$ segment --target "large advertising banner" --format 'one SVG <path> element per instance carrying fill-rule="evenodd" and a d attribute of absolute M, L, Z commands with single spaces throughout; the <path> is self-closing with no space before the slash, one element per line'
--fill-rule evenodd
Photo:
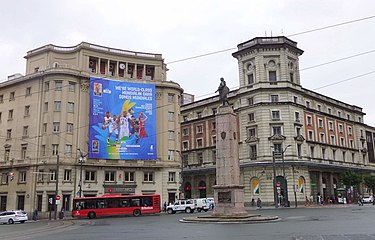
<path fill-rule="evenodd" d="M 90 77 L 90 96 L 89 139 L 89 158 L 113 159 L 134 160 L 146 160 L 157 159 L 156 146 L 156 118 L 155 85 L 149 84 L 127 82 L 107 80 L 99 78 Z"/>

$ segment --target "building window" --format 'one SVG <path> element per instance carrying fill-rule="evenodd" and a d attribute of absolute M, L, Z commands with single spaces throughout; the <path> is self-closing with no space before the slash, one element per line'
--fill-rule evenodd
<path fill-rule="evenodd" d="M 24 111 L 24 116 L 26 117 L 30 116 L 30 106 L 28 105 L 29 106 L 25 106 Z"/>
<path fill-rule="evenodd" d="M 313 131 L 308 131 L 308 140 L 309 140 L 313 141 L 314 139 L 314 135 Z"/>
<path fill-rule="evenodd" d="M 115 180 L 115 171 L 105 171 L 105 181 L 108 182 L 114 182 Z"/>
<path fill-rule="evenodd" d="M 283 144 L 274 144 L 273 147 L 274 153 L 281 154 L 283 152 L 282 145 Z"/>
<path fill-rule="evenodd" d="M 7 129 L 7 133 L 6 138 L 8 140 L 12 138 L 12 129 Z"/>
<path fill-rule="evenodd" d="M 198 163 L 198 165 L 202 165 L 203 163 L 203 154 L 204 153 L 201 152 L 197 153 Z"/>
<path fill-rule="evenodd" d="M 247 75 L 248 84 L 254 84 L 254 77 L 253 73 Z"/>
<path fill-rule="evenodd" d="M 212 122 L 211 124 L 212 128 L 212 130 L 216 130 L 216 122 Z"/>
<path fill-rule="evenodd" d="M 153 182 L 154 180 L 154 172 L 144 172 L 144 182 Z"/>
<path fill-rule="evenodd" d="M 332 157 L 334 161 L 336 158 L 336 150 L 333 149 L 332 152 Z"/>
<path fill-rule="evenodd" d="M 291 71 L 290 76 L 290 82 L 294 82 L 294 75 Z"/>
<path fill-rule="evenodd" d="M 302 158 L 302 145 L 301 144 L 297 144 L 297 154 L 298 158 Z"/>
<path fill-rule="evenodd" d="M 250 113 L 248 114 L 249 120 L 249 122 L 254 122 L 255 120 L 255 113 Z"/>
<path fill-rule="evenodd" d="M 250 128 L 248 131 L 248 136 L 249 138 L 254 137 L 256 137 L 256 129 L 254 128 Z"/>
<path fill-rule="evenodd" d="M 27 155 L 27 150 L 28 144 L 22 144 L 21 147 L 21 159 L 24 159 L 22 160 L 26 159 Z"/>
<path fill-rule="evenodd" d="M 350 147 L 353 148 L 354 148 L 354 142 L 351 138 L 349 141 L 350 143 Z"/>
<path fill-rule="evenodd" d="M 203 126 L 201 125 L 199 125 L 196 127 L 197 133 L 202 133 L 203 131 Z"/>
<path fill-rule="evenodd" d="M 43 133 L 46 133 L 47 131 L 47 123 L 43 123 Z"/>
<path fill-rule="evenodd" d="M 352 161 L 354 164 L 355 160 L 355 153 L 352 153 Z"/>
<path fill-rule="evenodd" d="M 45 102 L 44 105 L 44 110 L 43 108 L 44 112 L 48 112 L 48 102 Z"/>
<path fill-rule="evenodd" d="M 337 144 L 336 143 L 335 140 L 335 136 L 332 136 L 331 134 L 330 139 L 331 137 L 331 142 L 329 142 L 333 145 Z"/>
<path fill-rule="evenodd" d="M 350 120 L 350 114 L 347 114 L 347 120 Z"/>
<path fill-rule="evenodd" d="M 185 116 L 184 114 L 183 119 L 184 122 L 188 120 L 188 116 L 186 114 Z"/>
<path fill-rule="evenodd" d="M 339 124 L 339 132 L 342 133 L 343 133 L 343 125 L 341 124 Z"/>
<path fill-rule="evenodd" d="M 257 157 L 257 146 L 255 145 L 250 145 L 250 158 L 251 160 L 255 160 Z"/>
<path fill-rule="evenodd" d="M 48 180 L 52 181 L 56 181 L 56 170 L 52 169 L 49 171 L 50 179 Z"/>
<path fill-rule="evenodd" d="M 69 82 L 69 92 L 75 92 L 75 88 L 76 84 L 75 82 Z"/>
<path fill-rule="evenodd" d="M 73 123 L 67 123 L 66 132 L 69 133 L 73 133 Z"/>
<path fill-rule="evenodd" d="M 49 91 L 49 82 L 45 82 L 44 85 L 44 91 Z"/>
<path fill-rule="evenodd" d="M 346 152 L 344 150 L 342 153 L 343 162 L 347 161 L 346 160 Z"/>
<path fill-rule="evenodd" d="M 306 101 L 306 107 L 309 108 L 310 108 L 310 102 L 308 101 Z"/>
<path fill-rule="evenodd" d="M 189 129 L 187 128 L 183 128 L 182 132 L 183 136 L 188 136 L 189 134 Z"/>
<path fill-rule="evenodd" d="M 17 182 L 22 183 L 26 183 L 26 175 L 27 177 L 26 173 L 27 175 L 26 171 L 20 171 L 19 174 L 19 180 L 18 178 L 19 181 Z"/>
<path fill-rule="evenodd" d="M 8 183 L 8 173 L 1 173 L 1 185 L 7 185 Z M 5 209 L 4 210 L 5 212 Z"/>
<path fill-rule="evenodd" d="M 341 111 L 336 112 L 338 113 L 338 117 L 341 117 Z"/>
<path fill-rule="evenodd" d="M 173 103 L 174 101 L 174 96 L 176 95 L 172 94 L 168 94 L 168 103 Z"/>
<path fill-rule="evenodd" d="M 46 145 L 41 145 L 41 155 L 44 156 L 46 155 Z"/>
<path fill-rule="evenodd" d="M 168 131 L 168 139 L 170 140 L 174 140 L 175 138 L 175 136 L 174 131 Z"/>
<path fill-rule="evenodd" d="M 307 116 L 307 125 L 311 126 L 312 124 L 312 117 L 311 116 Z"/>
<path fill-rule="evenodd" d="M 4 97 L 1 93 L 0 98 L 0 103 L 3 103 Z"/>
<path fill-rule="evenodd" d="M 215 146 L 217 141 L 216 140 L 216 136 L 212 136 L 212 146 Z"/>
<path fill-rule="evenodd" d="M 10 92 L 10 96 L 9 101 L 14 101 L 15 99 L 15 92 Z"/>
<path fill-rule="evenodd" d="M 176 182 L 176 172 L 169 172 L 168 175 L 168 181 L 171 182 Z"/>
<path fill-rule="evenodd" d="M 52 154 L 53 156 L 58 155 L 59 151 L 58 150 L 59 145 L 57 144 L 52 144 Z"/>
<path fill-rule="evenodd" d="M 301 128 L 300 127 L 296 127 L 296 136 L 300 136 L 301 134 Z"/>
<path fill-rule="evenodd" d="M 342 146 L 346 145 L 345 144 L 344 138 L 340 138 L 340 145 Z"/>
<path fill-rule="evenodd" d="M 31 87 L 27 87 L 26 90 L 25 96 L 26 94 L 26 96 L 30 96 L 31 94 Z"/>
<path fill-rule="evenodd" d="M 317 110 L 320 111 L 321 111 L 321 105 L 318 104 L 317 106 Z"/>
<path fill-rule="evenodd" d="M 333 122 L 330 121 L 329 124 L 329 130 L 332 131 L 334 130 L 334 127 Z"/>
<path fill-rule="evenodd" d="M 9 110 L 8 113 L 8 121 L 11 120 L 13 120 L 13 110 Z"/>
<path fill-rule="evenodd" d="M 202 112 L 197 112 L 197 118 L 202 118 Z"/>
<path fill-rule="evenodd" d="M 348 135 L 352 135 L 352 127 L 349 126 L 348 129 Z"/>
<path fill-rule="evenodd" d="M 188 165 L 188 155 L 187 154 L 183 154 L 182 157 L 182 163 L 183 167 L 187 167 Z"/>
<path fill-rule="evenodd" d="M 321 143 L 325 143 L 325 134 L 324 133 L 320 133 L 320 141 Z"/>
<path fill-rule="evenodd" d="M 311 158 L 314 158 L 314 147 L 311 146 L 310 149 L 310 154 Z"/>
<path fill-rule="evenodd" d="M 71 170 L 69 169 L 65 169 L 64 172 L 64 176 L 63 180 L 66 181 L 71 181 Z"/>
<path fill-rule="evenodd" d="M 296 122 L 300 122 L 300 113 L 299 112 L 295 112 L 295 120 Z"/>
<path fill-rule="evenodd" d="M 26 136 L 27 138 L 29 134 L 28 130 L 28 126 L 24 126 L 23 129 L 23 135 L 24 139 Z"/>
<path fill-rule="evenodd" d="M 203 141 L 200 137 L 200 139 L 197 139 L 197 146 L 198 148 L 202 148 L 203 146 Z"/>
<path fill-rule="evenodd" d="M 272 82 L 276 82 L 277 81 L 276 72 L 277 71 L 269 71 L 269 81 Z"/>
<path fill-rule="evenodd" d="M 255 98 L 252 97 L 248 98 L 248 102 L 249 106 L 255 105 L 254 104 L 254 99 Z"/>
<path fill-rule="evenodd" d="M 54 133 L 59 132 L 60 132 L 60 122 L 54 122 L 53 125 L 53 132 L 56 132 Z"/>
<path fill-rule="evenodd" d="M 172 160 L 172 162 L 175 158 L 174 157 L 174 150 L 168 150 L 168 160 Z"/>
<path fill-rule="evenodd" d="M 168 112 L 168 121 L 174 121 L 174 112 Z"/>
<path fill-rule="evenodd" d="M 215 115 L 217 114 L 217 108 L 212 108 L 212 114 Z"/>
<path fill-rule="evenodd" d="M 273 126 L 272 129 L 272 135 L 282 135 L 282 133 L 281 126 Z"/>
<path fill-rule="evenodd" d="M 182 144 L 183 151 L 184 150 L 188 150 L 189 148 L 189 142 L 188 141 L 184 141 Z"/>
<path fill-rule="evenodd" d="M 325 153 L 326 151 L 323 147 L 322 149 L 322 159 L 325 159 Z"/>
<path fill-rule="evenodd" d="M 85 174 L 85 181 L 91 181 L 91 182 L 96 180 L 96 171 L 86 171 Z"/>
<path fill-rule="evenodd" d="M 298 99 L 297 95 L 296 97 L 295 95 L 293 99 L 294 103 L 297 103 Z"/>
<path fill-rule="evenodd" d="M 70 156 L 71 156 L 72 152 L 72 145 L 70 144 L 66 144 L 65 147 L 65 155 Z"/>
<path fill-rule="evenodd" d="M 2 120 L 2 112 L 0 112 L 0 124 Z"/>
<path fill-rule="evenodd" d="M 10 160 L 10 148 L 5 148 L 4 157 L 4 161 L 7 162 Z"/>
<path fill-rule="evenodd" d="M 54 101 L 54 111 L 60 112 L 61 110 L 61 101 Z"/>
<path fill-rule="evenodd" d="M 68 102 L 67 105 L 67 112 L 72 113 L 74 113 L 74 103 L 72 102 Z"/>
<path fill-rule="evenodd" d="M 319 128 L 323 128 L 323 120 L 322 119 L 318 119 L 318 126 Z"/>
<path fill-rule="evenodd" d="M 271 98 L 271 102 L 279 102 L 279 96 L 277 95 L 271 95 L 270 98 Z"/>
<path fill-rule="evenodd" d="M 271 112 L 272 114 L 272 120 L 280 120 L 280 111 L 276 110 L 275 110 Z"/>
<path fill-rule="evenodd" d="M 330 108 L 328 108 L 328 114 L 332 114 L 332 109 Z"/>
<path fill-rule="evenodd" d="M 135 172 L 131 172 L 125 171 L 124 174 L 124 181 L 127 182 L 134 182 L 135 180 Z"/>
<path fill-rule="evenodd" d="M 55 91 L 61 91 L 62 89 L 62 81 L 55 81 Z"/>

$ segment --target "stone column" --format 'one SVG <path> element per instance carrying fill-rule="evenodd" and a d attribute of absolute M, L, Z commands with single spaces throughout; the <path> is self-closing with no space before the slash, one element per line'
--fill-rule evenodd
<path fill-rule="evenodd" d="M 220 217 L 225 217 L 248 216 L 244 206 L 244 186 L 240 186 L 240 168 L 239 164 L 238 141 L 237 119 L 231 106 L 222 106 L 218 108 L 218 112 L 216 116 L 217 131 L 216 154 L 216 185 L 214 187 L 215 206 L 213 216 Z"/>

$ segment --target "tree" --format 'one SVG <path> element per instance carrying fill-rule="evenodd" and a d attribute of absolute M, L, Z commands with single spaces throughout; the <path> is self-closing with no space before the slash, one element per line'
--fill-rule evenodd
<path fill-rule="evenodd" d="M 375 194 L 375 176 L 371 175 L 367 175 L 365 176 L 364 177 L 364 183 L 367 187 L 371 189 L 373 194 Z"/>
<path fill-rule="evenodd" d="M 351 170 L 344 172 L 342 179 L 344 184 L 348 187 L 352 186 L 355 187 L 359 185 L 362 181 L 362 176 L 356 173 Z"/>

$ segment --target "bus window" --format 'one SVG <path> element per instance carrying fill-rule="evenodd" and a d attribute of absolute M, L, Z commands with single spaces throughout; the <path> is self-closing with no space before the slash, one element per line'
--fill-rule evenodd
<path fill-rule="evenodd" d="M 129 207 L 129 203 L 128 199 L 121 199 L 120 202 L 120 207 Z"/>
<path fill-rule="evenodd" d="M 142 206 L 143 206 L 147 207 L 152 206 L 152 197 L 142 197 L 141 201 L 142 199 Z"/>
<path fill-rule="evenodd" d="M 130 199 L 130 206 L 132 207 L 136 207 L 140 206 L 140 199 Z"/>
<path fill-rule="evenodd" d="M 101 199 L 97 201 L 97 208 L 106 208 L 107 206 L 106 201 L 103 199 Z"/>
<path fill-rule="evenodd" d="M 120 203 L 119 199 L 107 199 L 107 207 L 110 208 L 118 208 L 120 204 Z"/>

